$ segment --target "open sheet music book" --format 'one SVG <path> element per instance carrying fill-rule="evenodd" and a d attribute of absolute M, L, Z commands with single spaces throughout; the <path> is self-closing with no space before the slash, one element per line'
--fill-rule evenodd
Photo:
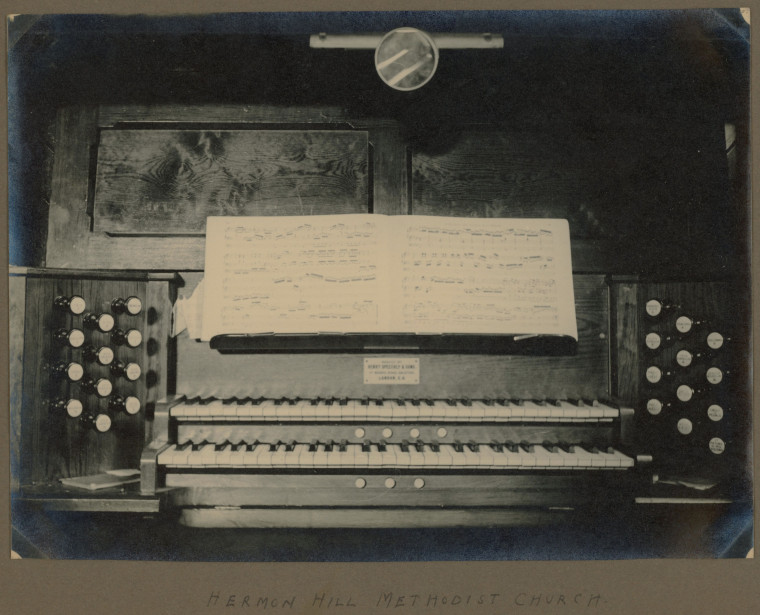
<path fill-rule="evenodd" d="M 208 217 L 207 224 L 202 340 L 224 334 L 369 333 L 543 335 L 577 337 L 568 221 L 556 219 L 483 219 L 403 215 L 349 214 L 339 215 L 283 217 Z"/>

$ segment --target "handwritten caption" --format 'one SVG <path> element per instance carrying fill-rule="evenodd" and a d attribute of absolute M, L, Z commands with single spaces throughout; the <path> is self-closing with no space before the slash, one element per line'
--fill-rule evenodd
<path fill-rule="evenodd" d="M 607 603 L 602 594 L 587 591 L 569 592 L 467 593 L 409 593 L 381 592 L 375 597 L 359 599 L 350 594 L 336 595 L 316 591 L 313 596 L 295 594 L 287 596 L 257 595 L 253 593 L 237 592 L 211 591 L 206 600 L 206 608 L 234 608 L 268 610 L 320 611 L 354 609 L 358 612 L 384 610 L 395 611 L 407 609 L 442 610 L 458 606 L 467 612 L 479 608 L 488 608 L 491 613 L 495 608 L 502 612 L 511 612 L 518 610 L 544 609 L 551 607 L 561 610 L 594 610 Z"/>

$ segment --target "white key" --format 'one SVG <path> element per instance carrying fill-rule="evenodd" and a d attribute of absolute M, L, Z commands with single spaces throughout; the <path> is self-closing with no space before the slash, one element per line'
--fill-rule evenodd
<path fill-rule="evenodd" d="M 316 450 L 314 451 L 313 458 L 314 467 L 327 467 L 327 453 L 325 449 L 325 445 L 323 443 L 319 443 Z"/>
<path fill-rule="evenodd" d="M 508 413 L 510 419 L 522 419 L 527 417 L 525 410 L 524 405 L 519 405 L 510 401 L 509 406 L 502 406 Z"/>
<path fill-rule="evenodd" d="M 256 467 L 258 464 L 258 458 L 261 453 L 267 446 L 259 443 L 254 446 L 252 450 L 245 450 L 243 457 L 243 462 L 244 466 L 249 467 Z"/>
<path fill-rule="evenodd" d="M 352 418 L 349 412 L 347 406 L 340 405 L 339 400 L 333 400 L 331 404 L 327 406 L 327 416 L 329 420 L 337 420 L 335 421 L 350 419 Z"/>
<path fill-rule="evenodd" d="M 227 444 L 222 450 L 216 452 L 214 464 L 220 466 L 230 466 L 230 456 L 232 452 L 232 448 L 231 444 Z"/>
<path fill-rule="evenodd" d="M 483 465 L 482 458 L 480 451 L 476 452 L 471 450 L 469 446 L 465 445 L 463 447 L 463 452 L 465 459 L 465 465 L 468 467 L 480 467 Z M 484 447 L 479 447 L 480 450 Z"/>
<path fill-rule="evenodd" d="M 466 467 L 467 461 L 464 452 L 459 452 L 451 445 L 441 445 L 441 449 L 444 450 L 444 446 L 448 451 L 452 460 L 452 467 L 457 468 L 462 468 Z"/>
<path fill-rule="evenodd" d="M 329 467 L 341 467 L 343 464 L 343 454 L 339 450 L 338 443 L 333 443 L 331 451 L 326 452 L 326 462 Z"/>
<path fill-rule="evenodd" d="M 542 446 L 537 445 L 534 447 L 537 453 L 547 458 L 548 462 L 546 467 L 564 467 L 564 461 L 562 457 L 557 453 L 551 451 Z"/>
<path fill-rule="evenodd" d="M 477 410 L 478 416 L 485 420 L 493 420 L 497 418 L 497 414 L 495 404 L 491 405 L 486 404 L 483 402 L 477 400 L 472 402 L 473 408 Z"/>
<path fill-rule="evenodd" d="M 214 455 L 214 444 L 206 444 L 196 451 L 191 451 L 188 457 L 187 464 L 193 467 L 205 467 L 213 463 Z"/>
<path fill-rule="evenodd" d="M 426 465 L 426 460 L 425 456 L 423 452 L 418 450 L 414 444 L 410 444 L 409 450 L 410 460 L 410 467 L 417 468 L 424 468 Z"/>
<path fill-rule="evenodd" d="M 298 455 L 298 466 L 304 468 L 314 468 L 314 452 L 310 450 L 310 445 L 306 444 L 299 444 L 296 448 Z"/>
<path fill-rule="evenodd" d="M 605 461 L 603 457 L 597 453 L 594 453 L 580 447 L 576 447 L 576 452 L 583 453 L 587 463 L 587 467 L 596 468 L 605 467 Z"/>
<path fill-rule="evenodd" d="M 394 467 L 397 465 L 395 456 L 395 452 L 392 445 L 386 445 L 386 450 L 380 452 L 381 456 L 381 464 L 383 468 Z"/>
<path fill-rule="evenodd" d="M 446 420 L 445 408 L 442 402 L 434 400 L 432 400 L 432 404 L 422 400 L 418 406 L 414 406 L 418 413 L 419 419 Z"/>
<path fill-rule="evenodd" d="M 452 454 L 452 448 L 448 445 L 443 444 L 439 446 L 438 457 L 439 466 L 444 468 L 453 467 L 454 461 Z"/>
<path fill-rule="evenodd" d="M 172 445 L 160 453 L 156 458 L 157 464 L 165 466 L 174 464 L 174 456 L 176 452 L 177 445 Z"/>
<path fill-rule="evenodd" d="M 286 445 L 283 443 L 279 443 L 274 451 L 271 452 L 271 461 L 272 467 L 282 467 L 285 465 Z"/>
<path fill-rule="evenodd" d="M 439 453 L 432 450 L 429 444 L 424 444 L 422 454 L 424 459 L 423 464 L 426 467 L 436 467 L 441 465 L 441 461 Z"/>
<path fill-rule="evenodd" d="M 604 467 L 611 468 L 621 468 L 621 458 L 613 453 L 609 453 L 606 451 L 600 451 L 599 455 L 600 454 L 604 460 Z"/>
<path fill-rule="evenodd" d="M 563 463 L 564 467 L 578 467 L 579 463 L 579 458 L 575 453 L 567 452 L 558 447 L 558 453 L 563 459 Z"/>
<path fill-rule="evenodd" d="M 400 445 L 394 444 L 388 446 L 388 448 L 391 449 L 395 458 L 395 465 L 401 467 L 409 467 L 411 464 L 411 454 L 402 450 Z"/>
<path fill-rule="evenodd" d="M 353 467 L 359 468 L 363 469 L 369 467 L 370 463 L 370 452 L 362 450 L 362 445 L 352 445 L 354 444 L 348 446 L 353 448 Z"/>
<path fill-rule="evenodd" d="M 232 467 L 240 467 L 244 465 L 244 457 L 246 450 L 245 444 L 239 442 L 238 449 L 230 452 L 229 461 L 229 465 Z"/>
<path fill-rule="evenodd" d="M 378 467 L 383 467 L 383 458 L 382 454 L 379 450 L 378 445 L 373 442 L 370 446 L 370 451 L 368 455 L 369 466 L 377 468 Z"/>

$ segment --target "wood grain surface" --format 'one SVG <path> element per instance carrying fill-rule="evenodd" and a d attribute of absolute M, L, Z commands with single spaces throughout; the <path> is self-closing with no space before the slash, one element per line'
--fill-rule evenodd
<path fill-rule="evenodd" d="M 110 233 L 133 234 L 204 234 L 206 216 L 277 215 L 303 215 L 335 213 L 366 213 L 368 209 L 368 154 L 367 133 L 354 131 L 312 131 L 250 130 L 232 131 L 115 129 L 101 131 L 98 149 L 94 205 L 94 230 Z"/>

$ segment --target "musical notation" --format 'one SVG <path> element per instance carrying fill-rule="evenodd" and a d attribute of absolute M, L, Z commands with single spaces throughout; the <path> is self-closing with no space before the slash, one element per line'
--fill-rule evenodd
<path fill-rule="evenodd" d="M 361 332 L 562 334 L 577 337 L 571 275 L 569 233 L 566 220 L 482 220 L 420 216 L 348 215 L 332 216 L 231 218 L 209 218 L 207 225 L 206 290 L 204 302 L 203 338 L 224 333 L 260 333 Z"/>
<path fill-rule="evenodd" d="M 445 326 L 467 333 L 518 332 L 564 334 L 575 329 L 568 229 L 564 220 L 468 220 L 409 216 L 406 228 L 406 240 L 396 275 L 400 276 L 403 299 L 398 316 L 404 328 L 420 332 L 432 332 Z"/>

